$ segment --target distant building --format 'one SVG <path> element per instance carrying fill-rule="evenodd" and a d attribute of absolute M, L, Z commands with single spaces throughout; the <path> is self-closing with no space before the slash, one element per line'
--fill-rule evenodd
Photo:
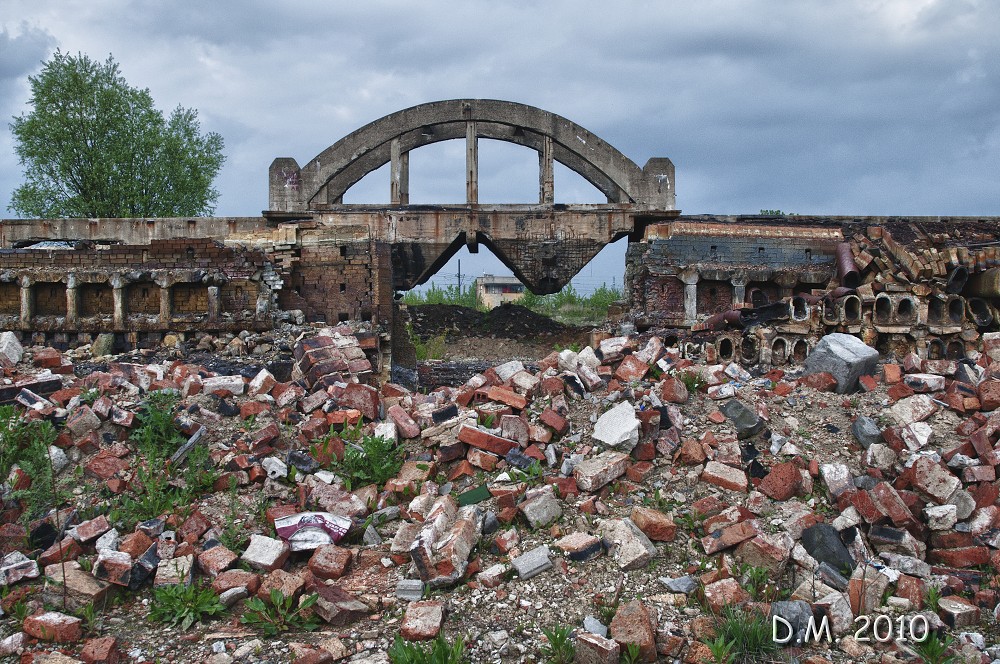
<path fill-rule="evenodd" d="M 482 304 L 490 310 L 504 303 L 514 302 L 524 297 L 525 287 L 515 276 L 502 276 L 484 275 L 475 279 L 474 285 L 477 297 Z"/>

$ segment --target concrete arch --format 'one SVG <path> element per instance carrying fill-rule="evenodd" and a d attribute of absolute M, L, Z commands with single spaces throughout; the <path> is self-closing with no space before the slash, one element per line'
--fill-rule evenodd
<path fill-rule="evenodd" d="M 476 143 L 477 138 L 487 138 L 515 143 L 538 151 L 540 159 L 540 204 L 552 204 L 552 162 L 557 161 L 578 173 L 604 194 L 610 203 L 629 204 L 641 209 L 671 210 L 675 204 L 673 164 L 666 158 L 651 158 L 643 168 L 597 136 L 568 119 L 532 106 L 501 100 L 460 99 L 427 103 L 393 113 L 366 125 L 339 140 L 302 167 L 292 158 L 277 158 L 271 165 L 269 175 L 269 205 L 272 212 L 320 211 L 342 203 L 344 193 L 367 174 L 390 162 L 393 204 L 407 204 L 408 153 L 415 148 L 445 140 L 467 138 L 468 203 L 476 203 L 478 161 Z"/>

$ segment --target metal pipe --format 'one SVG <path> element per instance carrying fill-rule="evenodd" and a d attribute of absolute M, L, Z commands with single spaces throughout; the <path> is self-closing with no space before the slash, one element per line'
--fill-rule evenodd
<path fill-rule="evenodd" d="M 983 328 L 990 326 L 993 322 L 994 318 L 991 308 L 988 302 L 981 298 L 971 297 L 967 299 L 968 307 L 978 327 Z"/>
<path fill-rule="evenodd" d="M 949 294 L 959 294 L 965 287 L 969 278 L 969 271 L 964 265 L 957 265 L 949 274 L 945 288 L 945 292 Z"/>
<path fill-rule="evenodd" d="M 857 288 L 860 284 L 860 275 L 855 262 L 850 242 L 843 242 L 837 244 L 836 253 L 836 257 L 838 268 L 838 274 L 841 285 L 850 288 Z"/>
<path fill-rule="evenodd" d="M 968 279 L 965 288 L 966 293 L 973 296 L 984 297 L 989 298 L 1000 297 L 1000 268 L 993 268 L 979 273 Z"/>

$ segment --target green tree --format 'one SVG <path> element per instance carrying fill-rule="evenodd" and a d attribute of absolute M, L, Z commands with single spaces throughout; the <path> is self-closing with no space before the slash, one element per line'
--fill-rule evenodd
<path fill-rule="evenodd" d="M 37 76 L 30 77 L 32 112 L 14 118 L 10 126 L 16 142 L 15 150 L 24 169 L 25 181 L 13 194 L 9 210 L 26 217 L 157 217 L 211 215 L 219 193 L 211 186 L 225 159 L 222 136 L 214 132 L 202 134 L 195 110 L 176 107 L 167 119 L 155 106 L 148 90 L 129 86 L 111 55 L 103 64 L 81 54 L 74 56 L 56 51 Z"/>

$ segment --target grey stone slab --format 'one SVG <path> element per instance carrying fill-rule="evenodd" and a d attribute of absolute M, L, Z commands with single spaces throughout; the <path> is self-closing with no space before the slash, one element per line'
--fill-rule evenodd
<path fill-rule="evenodd" d="M 858 379 L 863 375 L 872 375 L 876 373 L 879 354 L 877 350 L 867 345 L 855 336 L 841 333 L 832 333 L 824 336 L 806 359 L 804 375 L 825 372 L 832 374 L 837 381 L 837 393 L 843 394 L 855 391 L 858 385 Z"/>
<path fill-rule="evenodd" d="M 542 545 L 523 554 L 513 559 L 511 562 L 518 574 L 523 579 L 528 579 L 552 568 L 553 564 L 550 557 L 550 551 L 546 545 Z"/>

